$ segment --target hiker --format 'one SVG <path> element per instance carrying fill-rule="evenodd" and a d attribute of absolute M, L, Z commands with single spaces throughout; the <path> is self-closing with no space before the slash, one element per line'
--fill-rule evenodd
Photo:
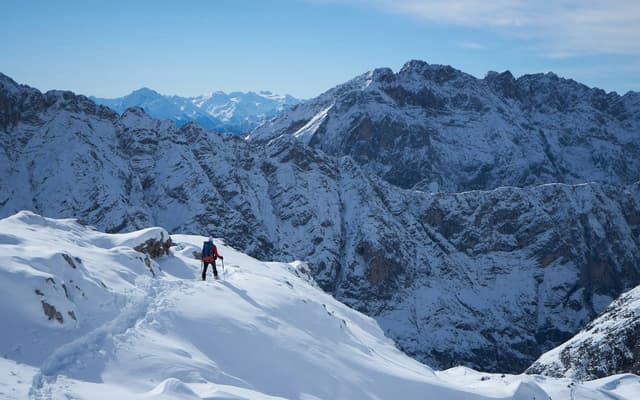
<path fill-rule="evenodd" d="M 209 264 L 213 265 L 212 266 L 214 277 L 216 279 L 218 278 L 218 274 L 215 261 L 217 257 L 223 260 L 223 257 L 219 255 L 216 245 L 213 242 L 213 238 L 210 236 L 207 241 L 204 242 L 203 247 L 201 254 L 201 258 L 203 263 L 202 280 L 205 281 L 207 269 Z"/>

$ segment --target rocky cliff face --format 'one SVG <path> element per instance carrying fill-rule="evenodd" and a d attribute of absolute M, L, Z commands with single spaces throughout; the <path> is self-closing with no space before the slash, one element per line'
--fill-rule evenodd
<path fill-rule="evenodd" d="M 526 372 L 530 373 L 561 377 L 566 377 L 578 380 L 590 380 L 622 373 L 640 374 L 640 286 L 624 294 L 607 308 L 603 314 L 586 326 L 584 330 L 568 341 L 541 356 Z"/>
<path fill-rule="evenodd" d="M 254 130 L 249 136 L 250 140 L 261 141 L 282 135 L 290 135 L 331 155 L 352 157 L 365 169 L 400 187 L 434 191 L 489 190 L 504 185 L 524 187 L 556 182 L 572 184 L 595 181 L 613 184 L 629 184 L 640 179 L 640 110 L 637 93 L 630 92 L 623 96 L 589 88 L 572 80 L 563 79 L 551 73 L 528 75 L 515 79 L 510 72 L 490 73 L 483 79 L 478 79 L 448 66 L 430 65 L 422 61 L 410 61 L 397 74 L 389 69 L 376 69 L 293 108 Z"/>
<path fill-rule="evenodd" d="M 69 92 L 40 93 L 1 76 L 0 215 L 5 216 L 26 208 L 51 217 L 75 217 L 111 233 L 159 224 L 171 232 L 210 234 L 224 238 L 229 244 L 261 259 L 307 260 L 318 283 L 338 299 L 376 318 L 401 349 L 436 368 L 461 364 L 499 371 L 522 371 L 543 352 L 570 338 L 624 291 L 640 283 L 640 188 L 637 183 L 619 187 L 596 183 L 577 185 L 553 184 L 523 188 L 506 188 L 450 194 L 436 194 L 400 189 L 372 175 L 350 157 L 337 158 L 316 150 L 288 134 L 268 142 L 248 142 L 237 137 L 214 135 L 191 123 L 178 129 L 170 122 L 158 122 L 136 107 L 120 115 Z"/>

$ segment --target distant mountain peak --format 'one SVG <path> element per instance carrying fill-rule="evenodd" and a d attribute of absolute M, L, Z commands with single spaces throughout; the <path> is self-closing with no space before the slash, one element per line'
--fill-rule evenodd
<path fill-rule="evenodd" d="M 425 61 L 417 59 L 413 59 L 405 63 L 401 69 L 401 71 L 422 70 L 430 66 L 430 64 Z"/>
<path fill-rule="evenodd" d="M 0 90 L 10 93 L 14 94 L 20 90 L 21 86 L 24 88 L 28 88 L 27 87 L 19 84 L 7 75 L 0 73 Z"/>
<path fill-rule="evenodd" d="M 0 82 L 5 83 L 9 83 L 13 85 L 18 85 L 12 78 L 0 72 Z"/>
<path fill-rule="evenodd" d="M 395 75 L 392 69 L 390 68 L 385 67 L 383 68 L 377 68 L 371 71 L 370 73 L 370 77 L 373 81 L 382 82 L 390 82 L 394 80 L 395 79 Z"/>
<path fill-rule="evenodd" d="M 440 83 L 455 79 L 457 77 L 465 75 L 462 71 L 456 69 L 449 65 L 431 64 L 424 61 L 416 60 L 411 60 L 402 67 L 398 73 L 398 75 L 415 75 L 422 76 L 425 80 L 433 81 Z"/>
<path fill-rule="evenodd" d="M 492 88 L 506 98 L 516 99 L 519 98 L 519 90 L 517 86 L 517 82 L 515 78 L 509 70 L 500 73 L 493 71 L 489 71 L 486 75 L 484 79 L 488 84 Z"/>
<path fill-rule="evenodd" d="M 510 70 L 506 70 L 502 72 L 490 71 L 489 70 L 485 76 L 485 79 L 493 79 L 498 78 L 503 79 L 514 80 L 515 82 L 515 78 L 513 75 Z"/>
<path fill-rule="evenodd" d="M 130 95 L 140 95 L 159 96 L 164 96 L 162 95 L 156 91 L 147 87 L 143 87 L 138 89 L 131 92 Z"/>
<path fill-rule="evenodd" d="M 283 110 L 300 101 L 288 95 L 283 96 L 274 94 L 269 91 L 261 91 L 260 94 L 253 92 L 238 92 L 226 93 L 222 91 L 212 91 L 204 95 L 193 97 L 169 96 L 163 95 L 152 89 L 144 87 L 132 92 L 128 95 L 120 98 L 110 99 L 92 98 L 95 102 L 108 106 L 120 113 L 133 106 L 140 106 L 151 116 L 158 119 L 171 119 L 179 126 L 191 121 L 198 123 L 207 129 L 236 133 L 242 133 L 247 132 Z"/>

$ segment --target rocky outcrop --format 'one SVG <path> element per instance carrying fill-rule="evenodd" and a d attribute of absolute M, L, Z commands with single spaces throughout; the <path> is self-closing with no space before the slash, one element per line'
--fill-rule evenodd
<path fill-rule="evenodd" d="M 632 373 L 640 376 L 640 286 L 624 294 L 607 308 L 602 315 L 588 324 L 582 331 L 565 343 L 541 356 L 531 367 L 527 369 L 527 373 L 570 378 L 578 380 L 590 380 L 623 373 Z"/>
<path fill-rule="evenodd" d="M 134 246 L 134 250 L 147 254 L 152 258 L 156 258 L 164 256 L 169 254 L 169 249 L 174 245 L 170 236 L 165 241 L 164 237 L 159 240 L 151 238 L 147 240 L 143 243 L 135 247 Z"/>
<path fill-rule="evenodd" d="M 62 324 L 64 321 L 62 314 L 52 305 L 44 301 L 41 301 L 41 302 L 45 316 L 47 316 L 48 320 L 54 320 L 54 319 L 58 322 Z"/>

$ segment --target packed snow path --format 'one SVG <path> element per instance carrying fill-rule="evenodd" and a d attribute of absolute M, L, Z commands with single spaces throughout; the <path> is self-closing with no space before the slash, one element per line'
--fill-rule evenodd
<path fill-rule="evenodd" d="M 175 246 L 169 255 L 152 261 L 131 248 L 151 238 L 166 238 L 164 230 L 156 228 L 124 235 L 106 235 L 81 226 L 71 220 L 49 220 L 28 212 L 0 221 L 0 316 L 5 322 L 0 340 L 0 398 L 5 399 L 336 399 L 519 399 L 632 399 L 640 396 L 640 378 L 630 374 L 583 383 L 532 376 L 491 375 L 460 367 L 438 373 L 399 352 L 372 319 L 350 309 L 317 288 L 305 272 L 305 263 L 264 263 L 251 258 L 216 241 L 225 260 L 224 281 L 200 281 L 200 263 L 192 255 L 200 249 L 203 237 L 174 235 Z"/>
<path fill-rule="evenodd" d="M 116 342 L 120 336 L 124 335 L 148 314 L 150 301 L 156 297 L 158 280 L 154 280 L 144 277 L 140 277 L 138 287 L 145 288 L 142 294 L 135 295 L 115 319 L 106 323 L 85 335 L 78 338 L 54 351 L 43 363 L 34 378 L 29 394 L 31 399 L 49 399 L 53 397 L 53 392 L 63 392 L 64 388 L 56 388 L 57 378 L 61 376 L 76 376 L 86 380 L 94 380 L 100 378 L 94 374 L 106 362 L 107 354 L 104 349 L 116 347 Z"/>

